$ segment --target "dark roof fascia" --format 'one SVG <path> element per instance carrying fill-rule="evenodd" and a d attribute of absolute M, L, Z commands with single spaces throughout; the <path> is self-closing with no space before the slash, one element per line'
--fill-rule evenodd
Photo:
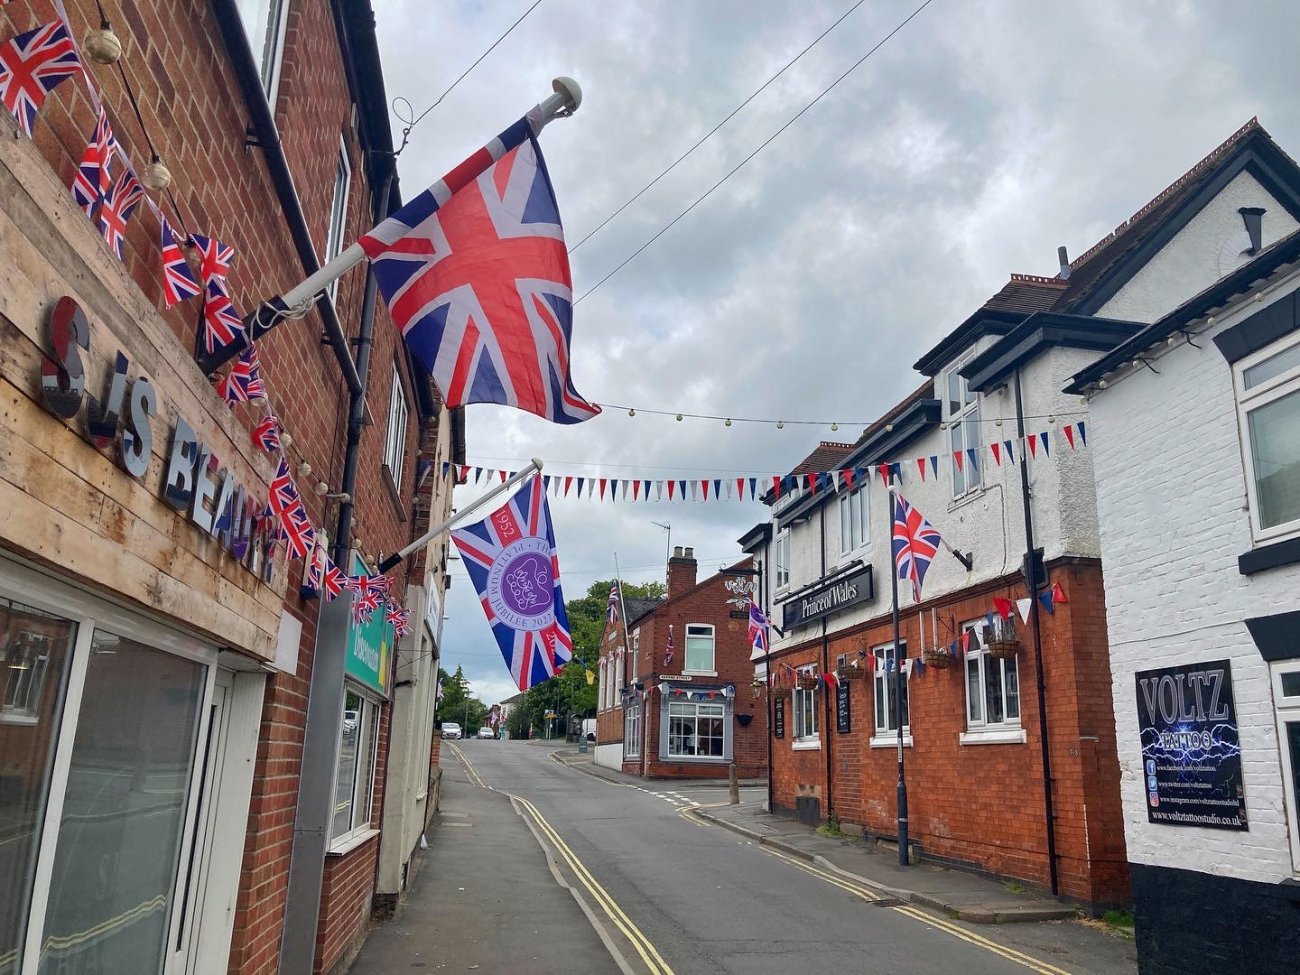
<path fill-rule="evenodd" d="M 967 319 L 914 363 L 913 368 L 924 375 L 934 377 L 950 362 L 980 339 L 988 335 L 1004 336 L 1028 315 L 1024 312 L 981 308 Z"/>
<path fill-rule="evenodd" d="M 772 536 L 772 526 L 770 522 L 761 522 L 754 526 L 738 539 L 737 543 L 745 553 L 753 554 L 759 548 L 769 543 Z"/>
<path fill-rule="evenodd" d="M 937 399 L 922 399 L 916 401 L 887 425 L 857 446 L 842 464 L 846 467 L 865 467 L 884 462 L 916 440 L 941 421 L 943 404 Z"/>
<path fill-rule="evenodd" d="M 1080 395 L 1089 386 L 1121 365 L 1177 332 L 1183 331 L 1193 321 L 1228 304 L 1233 298 L 1259 281 L 1269 277 L 1287 264 L 1300 260 L 1300 231 L 1296 231 L 1266 250 L 1259 256 L 1203 291 L 1074 375 L 1063 392 Z"/>
<path fill-rule="evenodd" d="M 988 392 L 1002 385 L 1013 371 L 1053 347 L 1064 347 L 1106 352 L 1145 329 L 1144 323 L 1044 312 L 1033 314 L 990 348 L 961 368 L 960 374 L 966 378 L 970 389 L 979 392 Z"/>
<path fill-rule="evenodd" d="M 1247 136 L 1239 146 L 1216 168 L 1216 172 L 1160 221 L 1160 225 L 1129 253 L 1119 259 L 1093 282 L 1080 298 L 1071 303 L 1069 310 L 1076 314 L 1093 315 L 1146 265 L 1215 196 L 1243 171 L 1248 172 L 1296 218 L 1300 220 L 1300 183 L 1295 164 L 1259 129 Z"/>
<path fill-rule="evenodd" d="M 349 69 L 349 83 L 358 111 L 358 128 L 365 156 L 365 163 L 371 185 L 379 186 L 384 176 L 391 170 L 392 182 L 388 203 L 389 215 L 401 207 L 401 200 L 387 96 L 377 38 L 375 16 L 371 0 L 333 0 L 332 6 L 341 49 Z"/>

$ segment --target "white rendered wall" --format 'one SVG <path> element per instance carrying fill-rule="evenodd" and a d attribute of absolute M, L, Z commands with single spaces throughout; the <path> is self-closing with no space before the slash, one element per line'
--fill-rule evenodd
<path fill-rule="evenodd" d="M 1250 244 L 1238 209 L 1242 207 L 1261 207 L 1266 210 L 1262 222 L 1262 246 L 1266 247 L 1296 230 L 1300 225 L 1274 197 L 1249 173 L 1242 172 L 1193 218 L 1130 280 L 1099 311 L 1099 316 L 1151 323 L 1155 321 L 1245 263 L 1248 258 L 1239 256 Z"/>
<path fill-rule="evenodd" d="M 1267 306 L 1278 292 L 1261 302 L 1247 298 L 1195 341 L 1202 349 L 1180 344 L 1153 361 L 1160 375 L 1143 370 L 1115 379 L 1092 399 L 1092 441 L 1096 468 L 1115 710 L 1120 759 L 1127 848 L 1130 860 L 1272 883 L 1293 875 L 1268 669 L 1242 621 L 1300 606 L 1300 566 L 1281 567 L 1248 577 L 1239 573 L 1237 560 L 1252 544 L 1231 369 L 1209 339 L 1214 334 Z M 1133 672 L 1216 659 L 1230 659 L 1237 708 L 1249 829 L 1244 832 L 1147 823 Z M 1281 291 L 1296 288 L 1300 276 L 1294 274 Z"/>
<path fill-rule="evenodd" d="M 597 744 L 594 749 L 594 760 L 596 764 L 620 771 L 622 767 L 623 743 L 621 742 L 610 744 Z"/>

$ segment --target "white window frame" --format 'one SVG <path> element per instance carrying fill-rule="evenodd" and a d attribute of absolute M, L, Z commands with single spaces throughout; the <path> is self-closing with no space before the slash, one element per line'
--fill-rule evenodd
<path fill-rule="evenodd" d="M 790 542 L 791 530 L 789 527 L 778 530 L 773 545 L 774 591 L 779 592 L 787 590 L 790 586 L 790 557 L 791 547 Z"/>
<path fill-rule="evenodd" d="M 713 624 L 699 623 L 687 623 L 684 628 L 682 670 L 683 675 L 705 676 L 710 677 L 717 676 L 717 651 L 716 630 Z M 702 633 L 691 634 L 693 629 L 700 630 L 706 630 L 711 644 L 710 665 L 708 669 L 687 667 L 690 659 L 690 642 L 692 635 L 699 637 L 706 635 Z"/>
<path fill-rule="evenodd" d="M 598 663 L 598 712 L 603 712 L 606 707 L 606 695 L 607 684 L 606 675 L 607 665 L 603 656 Z"/>
<path fill-rule="evenodd" d="M 983 485 L 984 458 L 982 454 L 981 397 L 978 393 L 970 394 L 966 379 L 960 375 L 960 371 L 974 356 L 969 354 L 941 374 L 940 395 L 942 407 L 942 417 L 947 426 L 945 441 L 951 473 L 952 497 L 954 501 L 967 497 L 981 490 Z M 951 411 L 950 385 L 954 380 L 960 384 L 963 398 L 970 397 L 969 402 L 964 402 L 956 412 Z M 960 469 L 954 454 L 954 435 L 959 431 L 963 432 L 961 449 L 962 459 Z M 973 446 L 979 461 L 972 472 L 969 455 L 966 451 Z M 968 428 L 974 430 L 979 442 L 974 444 L 966 442 L 965 432 Z"/>
<path fill-rule="evenodd" d="M 392 379 L 384 455 L 384 465 L 388 468 L 394 484 L 400 494 L 401 490 L 406 444 L 406 428 L 409 418 L 409 407 L 407 403 L 399 369 L 394 362 L 392 369 Z"/>
<path fill-rule="evenodd" d="M 793 722 L 792 748 L 797 750 L 821 748 L 820 725 L 820 710 L 816 689 L 803 689 L 796 684 L 792 691 L 791 707 Z M 815 666 L 807 665 L 797 669 L 798 675 L 815 675 Z"/>
<path fill-rule="evenodd" d="M 322 265 L 327 264 L 342 252 L 346 235 L 352 173 L 352 169 L 345 140 L 340 136 L 330 216 Z M 337 300 L 338 280 L 336 277 L 326 288 L 331 300 Z"/>
<path fill-rule="evenodd" d="M 704 762 L 724 762 L 728 760 L 727 708 L 725 701 L 686 701 L 669 699 L 665 713 L 667 725 L 663 746 L 663 757 L 672 760 L 696 760 Z M 698 755 L 699 723 L 702 717 L 721 719 L 722 725 L 721 753 L 717 755 Z M 685 717 L 680 711 L 689 708 L 694 712 L 689 719 L 694 721 L 694 729 L 693 740 L 696 744 L 696 754 L 673 751 L 672 720 L 676 717 Z M 678 714 L 673 713 L 675 708 L 679 710 Z"/>
<path fill-rule="evenodd" d="M 869 488 L 866 484 L 840 496 L 838 504 L 840 527 L 840 554 L 847 557 L 870 544 L 870 515 Z M 858 521 L 855 527 L 853 520 L 856 514 Z"/>
<path fill-rule="evenodd" d="M 257 50 L 254 46 L 253 25 L 249 24 L 244 16 L 243 3 L 239 4 L 241 17 L 249 38 L 250 47 L 267 100 L 274 116 L 275 106 L 282 70 L 290 0 L 268 0 L 266 33 L 262 38 L 262 51 Z"/>
<path fill-rule="evenodd" d="M 340 855 L 348 852 L 379 832 L 371 823 L 373 813 L 379 740 L 381 736 L 380 726 L 382 719 L 383 701 L 361 686 L 348 681 L 345 688 L 360 697 L 362 707 L 357 722 L 358 745 L 357 762 L 361 761 L 363 747 L 369 753 L 368 772 L 364 783 L 359 779 L 353 783 L 351 802 L 350 829 L 330 838 L 327 854 Z M 338 762 L 336 761 L 330 791 L 331 803 L 337 795 Z M 329 831 L 333 830 L 333 806 L 331 805 Z M 364 815 L 362 818 L 361 793 L 364 784 Z"/>
<path fill-rule="evenodd" d="M 897 747 L 898 733 L 897 725 L 893 724 L 895 711 L 888 690 L 889 685 L 896 679 L 894 673 L 880 670 L 878 666 L 879 662 L 887 660 L 894 650 L 893 642 L 871 648 L 870 654 L 873 688 L 873 735 L 868 745 L 874 748 Z M 903 727 L 903 742 L 905 747 L 910 747 L 913 742 L 910 723 L 911 703 L 909 694 L 907 700 L 907 711 Z M 904 694 L 910 689 L 910 677 L 904 673 L 901 678 Z M 885 704 L 883 726 L 879 719 L 881 712 L 877 703 L 883 700 Z M 907 659 L 907 640 L 902 642 L 903 659 Z"/>
<path fill-rule="evenodd" d="M 623 755 L 625 759 L 635 759 L 641 756 L 642 721 L 644 720 L 644 709 L 643 702 L 639 700 L 631 700 L 624 710 L 624 730 Z"/>
<path fill-rule="evenodd" d="M 1023 743 L 1027 741 L 1026 732 L 1021 723 L 1022 707 L 1017 657 L 1005 658 L 992 657 L 980 644 L 977 638 L 971 638 L 971 648 L 967 650 L 962 665 L 962 676 L 965 698 L 966 731 L 959 735 L 959 743 L 965 745 Z M 1006 718 L 998 723 L 987 720 L 987 701 L 984 695 L 987 669 L 998 665 L 1001 676 L 1000 682 L 1004 716 L 1007 710 L 1007 670 L 1015 674 L 1017 715 L 1013 718 Z M 976 669 L 978 679 L 980 716 L 973 716 L 968 669 L 973 665 Z M 963 634 L 986 625 L 983 618 L 962 623 L 959 632 Z"/>
<path fill-rule="evenodd" d="M 1249 430 L 1249 415 L 1256 410 L 1292 395 L 1300 395 L 1300 366 L 1293 367 L 1249 390 L 1245 389 L 1245 374 L 1251 369 L 1277 356 L 1300 346 L 1300 332 L 1267 346 L 1233 365 L 1234 386 L 1237 402 L 1239 433 L 1248 492 L 1251 527 L 1254 542 L 1262 544 L 1300 536 L 1300 519 L 1265 528 L 1261 524 L 1252 445 Z"/>
<path fill-rule="evenodd" d="M 1300 876 L 1300 784 L 1295 777 L 1287 727 L 1288 723 L 1300 723 L 1300 687 L 1290 688 L 1296 693 L 1284 694 L 1284 676 L 1293 676 L 1292 684 L 1300 680 L 1300 658 L 1276 662 L 1270 665 L 1277 732 L 1278 736 L 1284 788 L 1283 807 L 1287 813 L 1293 874 Z"/>

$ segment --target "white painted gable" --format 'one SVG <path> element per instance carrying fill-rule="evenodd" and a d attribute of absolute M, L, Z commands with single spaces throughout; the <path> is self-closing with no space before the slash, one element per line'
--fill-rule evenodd
<path fill-rule="evenodd" d="M 1264 208 L 1262 244 L 1265 248 L 1300 228 L 1300 224 L 1250 173 L 1243 171 L 1200 211 L 1130 280 L 1098 311 L 1101 317 L 1149 323 L 1154 322 L 1250 260 L 1245 253 L 1250 244 L 1239 209 L 1245 207 Z"/>

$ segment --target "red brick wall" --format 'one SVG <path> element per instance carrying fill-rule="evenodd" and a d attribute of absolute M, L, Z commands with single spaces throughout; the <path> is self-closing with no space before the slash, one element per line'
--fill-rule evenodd
<path fill-rule="evenodd" d="M 190 231 L 214 235 L 237 249 L 231 280 L 232 298 L 241 312 L 297 283 L 304 276 L 261 152 L 245 147 L 248 115 L 210 4 L 202 0 L 124 0 L 105 5 L 125 48 L 121 64 L 138 95 L 141 113 L 160 155 L 174 175 L 172 190 L 180 213 L 167 202 L 163 207 L 178 234 Z M 308 686 L 315 644 L 317 606 L 296 596 L 303 563 L 290 561 L 287 609 L 303 622 L 298 671 L 268 680 L 229 969 L 240 973 L 270 973 L 276 970 L 293 831 Z M 324 250 L 340 136 L 352 162 L 348 239 L 370 226 L 371 200 L 360 147 L 351 126 L 351 98 L 329 3 L 293 3 L 290 12 L 275 118 L 318 253 Z M 309 490 L 322 477 L 336 490 L 342 473 L 347 394 L 331 351 L 319 341 L 324 325 L 315 311 L 303 321 L 282 325 L 258 343 L 273 406 L 295 443 L 290 458 L 312 465 L 302 491 L 313 523 L 332 529 L 337 511 Z M 363 432 L 353 533 L 370 555 L 399 548 L 407 539 L 416 435 L 415 404 L 411 397 L 405 468 L 398 500 L 384 479 L 382 458 L 393 362 L 398 360 L 398 337 L 381 303 L 375 326 L 375 342 L 367 400 L 376 423 Z M 363 893 L 373 884 L 375 842 L 327 865 L 318 969 L 328 967 L 363 925 L 369 909 Z M 33 141 L 66 184 L 70 183 L 96 116 L 81 81 L 70 78 L 49 96 L 38 117 Z M 162 310 L 157 218 L 142 204 L 127 228 L 124 264 L 146 296 Z M 138 167 L 149 162 L 149 152 L 115 68 L 88 68 L 101 92 L 117 137 Z M 53 5 L 43 0 L 21 0 L 0 8 L 0 38 L 54 19 Z M 357 268 L 341 281 L 335 306 L 346 333 L 356 333 L 365 271 Z M 194 299 L 162 313 L 177 337 L 177 357 L 191 355 L 201 303 Z M 66 0 L 77 39 L 100 20 L 92 0 Z M 238 405 L 234 409 L 251 429 L 261 411 Z M 386 761 L 388 714 L 384 708 L 379 763 Z M 375 798 L 374 823 L 380 822 L 382 796 Z M 195 367 L 194 384 L 208 382 Z M 287 571 L 281 550 L 277 572 Z"/>
<path fill-rule="evenodd" d="M 925 853 L 1046 886 L 1048 877 L 1038 705 L 1029 626 L 1021 624 L 1019 663 L 1021 725 L 1028 735 L 1026 743 L 961 745 L 958 736 L 966 730 L 964 671 L 961 660 L 945 671 L 931 667 L 909 683 L 910 724 L 914 745 L 906 750 L 910 837 Z M 1060 890 L 1064 895 L 1091 903 L 1120 903 L 1128 898 L 1128 880 L 1121 814 L 1101 571 L 1096 563 L 1073 563 L 1050 566 L 1050 579 L 1060 582 L 1070 601 L 1041 619 Z M 772 779 L 777 808 L 792 809 L 799 794 L 820 796 L 822 812 L 886 837 L 896 835 L 896 750 L 891 746 L 872 748 L 874 683 L 869 672 L 861 681 L 851 681 L 852 733 L 839 735 L 822 692 L 822 750 L 795 751 L 788 687 L 778 692 L 786 695 L 786 738 L 774 741 Z M 1023 598 L 1026 589 L 1017 576 L 1001 583 L 972 589 L 936 604 L 944 644 L 953 638 L 952 626 L 984 616 L 994 595 Z M 829 659 L 891 642 L 891 622 L 888 616 L 829 637 Z M 796 666 L 822 661 L 820 639 L 783 654 L 778 662 Z M 918 614 L 911 610 L 902 619 L 901 634 L 913 657 L 920 652 Z M 934 644 L 929 604 L 924 606 L 927 642 Z M 831 802 L 827 802 L 826 767 L 830 756 Z"/>

